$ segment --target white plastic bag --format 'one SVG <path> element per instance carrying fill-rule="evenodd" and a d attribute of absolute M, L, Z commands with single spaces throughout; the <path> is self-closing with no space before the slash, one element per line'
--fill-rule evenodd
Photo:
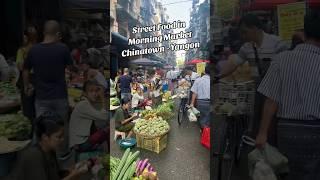
<path fill-rule="evenodd" d="M 200 115 L 200 111 L 198 110 L 194 107 L 191 108 L 191 109 L 195 116 L 199 116 Z"/>
<path fill-rule="evenodd" d="M 252 177 L 253 180 L 277 180 L 277 178 L 274 173 L 271 167 L 262 159 L 260 159 L 255 165 L 253 172 Z"/>
<path fill-rule="evenodd" d="M 196 122 L 197 121 L 197 117 L 196 116 L 193 112 L 192 109 L 189 109 L 188 112 L 188 118 L 190 122 Z"/>

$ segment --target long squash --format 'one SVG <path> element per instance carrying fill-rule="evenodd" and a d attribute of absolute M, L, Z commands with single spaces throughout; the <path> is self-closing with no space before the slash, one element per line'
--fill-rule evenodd
<path fill-rule="evenodd" d="M 127 148 L 122 158 L 121 159 L 121 160 L 118 166 L 115 174 L 113 178 L 112 179 L 112 180 L 116 180 L 125 164 L 130 153 L 130 148 Z"/>
<path fill-rule="evenodd" d="M 131 179 L 133 176 L 135 172 L 135 168 L 137 164 L 137 161 L 136 161 L 132 163 L 129 167 L 125 173 L 123 178 L 121 179 L 126 180 L 131 180 Z"/>
<path fill-rule="evenodd" d="M 130 157 L 129 157 L 126 163 L 122 169 L 120 174 L 117 178 L 117 180 L 123 180 L 122 178 L 128 168 L 134 161 L 138 156 L 140 153 L 141 152 L 137 151 Z"/>

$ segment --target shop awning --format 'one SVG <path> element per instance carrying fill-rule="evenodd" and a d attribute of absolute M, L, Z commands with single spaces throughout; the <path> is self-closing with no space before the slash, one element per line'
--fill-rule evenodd
<path fill-rule="evenodd" d="M 277 5 L 283 4 L 294 3 L 298 1 L 296 0 L 255 0 L 248 5 L 243 7 L 244 10 L 269 10 L 277 8 Z"/>
<path fill-rule="evenodd" d="M 118 52 L 120 52 L 125 49 L 143 49 L 139 46 L 135 45 L 130 45 L 129 47 L 128 42 L 128 38 L 127 38 L 123 36 L 118 33 L 112 32 L 112 38 L 111 43 L 112 47 L 116 48 Z"/>
<path fill-rule="evenodd" d="M 138 59 L 132 60 L 128 63 L 133 64 L 147 66 L 161 66 L 162 64 L 160 62 L 151 60 L 147 58 L 142 58 Z"/>

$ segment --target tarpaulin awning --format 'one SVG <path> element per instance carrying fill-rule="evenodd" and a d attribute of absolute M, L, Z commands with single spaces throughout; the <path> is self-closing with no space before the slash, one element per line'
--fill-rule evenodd
<path fill-rule="evenodd" d="M 248 5 L 243 7 L 244 10 L 269 10 L 277 8 L 277 5 L 283 4 L 294 3 L 298 1 L 296 0 L 255 0 Z"/>
<path fill-rule="evenodd" d="M 157 61 L 153 61 L 147 58 L 141 58 L 139 59 L 132 60 L 128 63 L 133 64 L 147 66 L 159 66 L 163 65 L 161 63 Z"/>
<path fill-rule="evenodd" d="M 195 59 L 187 62 L 186 61 L 186 65 L 190 65 L 204 62 L 207 63 L 211 62 L 209 60 Z"/>

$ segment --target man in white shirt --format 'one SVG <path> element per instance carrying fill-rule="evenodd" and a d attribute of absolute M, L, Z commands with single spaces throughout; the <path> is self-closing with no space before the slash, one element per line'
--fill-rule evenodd
<path fill-rule="evenodd" d="M 174 68 L 171 69 L 171 70 L 167 72 L 166 77 L 167 81 L 168 79 L 169 85 L 169 89 L 172 93 L 173 92 L 175 84 L 175 80 L 177 79 L 177 75 L 175 71 L 174 72 Z"/>
<path fill-rule="evenodd" d="M 200 112 L 200 118 L 198 122 L 199 122 L 201 129 L 202 129 L 206 126 L 210 126 L 210 70 L 208 64 L 205 69 L 205 75 L 195 80 L 195 81 L 191 89 L 192 95 L 191 104 L 189 105 L 193 107 L 196 103 L 196 107 Z"/>

